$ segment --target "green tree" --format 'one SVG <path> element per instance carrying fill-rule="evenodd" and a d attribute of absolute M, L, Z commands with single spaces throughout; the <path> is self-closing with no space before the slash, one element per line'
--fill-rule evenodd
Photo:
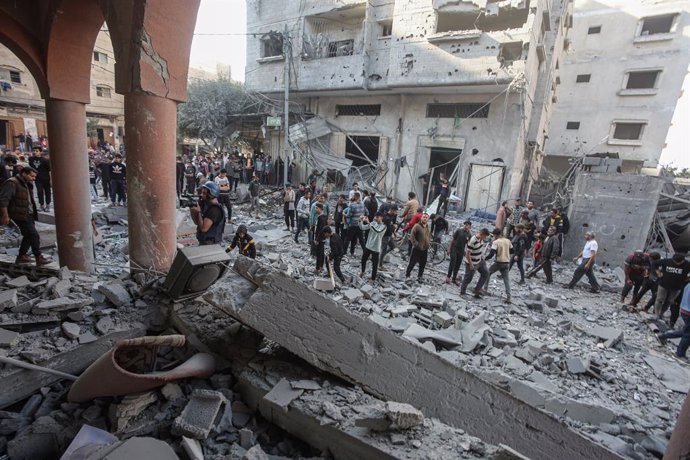
<path fill-rule="evenodd" d="M 690 168 L 683 168 L 681 169 L 677 167 L 669 165 L 663 165 L 661 168 L 660 175 L 665 177 L 686 178 L 690 178 Z"/>
<path fill-rule="evenodd" d="M 188 85 L 188 102 L 178 105 L 178 130 L 180 135 L 189 138 L 198 138 L 209 147 L 223 149 L 228 143 L 239 121 L 237 115 L 245 114 L 252 105 L 251 99 L 247 95 L 243 84 L 222 77 L 215 80 L 206 80 L 194 81 Z"/>

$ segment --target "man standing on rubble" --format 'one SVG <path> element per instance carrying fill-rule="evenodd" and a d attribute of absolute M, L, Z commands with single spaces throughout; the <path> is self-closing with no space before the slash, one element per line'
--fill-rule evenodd
<path fill-rule="evenodd" d="M 512 247 L 512 243 L 504 234 L 501 230 L 495 228 L 492 233 L 494 237 L 490 252 L 485 260 L 489 260 L 495 256 L 496 259 L 489 269 L 484 286 L 484 290 L 488 289 L 491 273 L 500 272 L 504 282 L 507 300 L 507 303 L 511 304 L 511 296 L 509 276 L 510 264 L 510 250 Z"/>
<path fill-rule="evenodd" d="M 403 209 L 401 216 L 401 221 L 404 226 L 413 218 L 417 211 L 420 207 L 419 203 L 414 192 L 408 192 L 408 200 Z"/>
<path fill-rule="evenodd" d="M 472 236 L 471 233 L 472 222 L 468 220 L 463 223 L 463 228 L 456 230 L 453 236 L 449 250 L 450 260 L 446 281 L 447 284 L 451 282 L 457 285 L 457 277 L 465 252 L 465 248 L 467 243 Z"/>
<path fill-rule="evenodd" d="M 261 187 L 258 176 L 254 175 L 252 180 L 248 187 L 248 191 L 250 196 L 250 203 L 249 216 L 251 217 L 255 211 L 257 219 L 259 217 L 260 209 L 259 194 Z"/>
<path fill-rule="evenodd" d="M 397 206 L 393 204 L 388 209 L 383 218 L 383 222 L 386 227 L 386 229 L 383 236 L 381 254 L 379 260 L 379 269 L 383 268 L 384 259 L 385 255 L 396 247 L 393 241 L 393 235 L 397 229 L 397 214 L 398 210 Z"/>
<path fill-rule="evenodd" d="M 531 278 L 543 269 L 546 279 L 546 284 L 553 284 L 552 266 L 552 262 L 558 255 L 560 243 L 556 235 L 556 228 L 551 225 L 547 231 L 547 235 L 540 249 L 540 256 L 534 267 L 530 271 L 527 275 L 527 278 Z M 537 249 L 535 244 L 535 246 L 535 252 Z"/>
<path fill-rule="evenodd" d="M 570 282 L 567 287 L 569 289 L 573 289 L 582 276 L 586 275 L 590 284 L 590 292 L 595 293 L 600 293 L 600 288 L 593 271 L 594 266 L 598 249 L 598 244 L 595 239 L 595 234 L 592 232 L 585 232 L 585 238 L 586 242 L 584 247 L 578 256 L 573 259 L 573 261 L 578 263 L 578 267 L 576 269 Z M 557 210 L 553 209 L 552 213 L 556 212 L 557 215 Z M 559 244 L 561 240 L 559 237 Z"/>
<path fill-rule="evenodd" d="M 365 244 L 362 232 L 359 226 L 360 217 L 365 215 L 366 210 L 364 206 L 360 201 L 360 195 L 358 191 L 353 196 L 348 207 L 343 211 L 347 222 L 347 229 L 344 243 L 346 252 L 349 244 L 350 246 L 350 254 L 354 255 L 356 243 L 359 242 L 362 249 L 364 252 Z"/>
<path fill-rule="evenodd" d="M 419 264 L 417 280 L 420 284 L 423 280 L 423 275 L 427 260 L 428 252 L 431 242 L 431 234 L 428 224 L 429 214 L 423 213 L 420 221 L 413 226 L 409 234 L 411 249 L 410 259 L 406 271 L 406 277 L 408 279 L 415 265 Z"/>
<path fill-rule="evenodd" d="M 374 222 L 370 222 L 368 216 L 362 216 L 359 226 L 362 231 L 368 230 L 368 235 L 366 244 L 363 253 L 361 261 L 361 270 L 360 277 L 364 277 L 367 261 L 371 256 L 372 262 L 372 271 L 371 280 L 376 281 L 377 272 L 379 264 L 379 258 L 382 248 L 383 236 L 386 230 L 386 226 L 383 222 L 383 213 L 375 212 Z"/>
<path fill-rule="evenodd" d="M 304 230 L 309 228 L 309 223 L 311 203 L 311 193 L 309 190 L 305 190 L 304 193 L 298 201 L 296 208 L 297 218 L 297 227 L 294 238 L 295 243 L 299 243 L 298 238 L 300 233 Z"/>
<path fill-rule="evenodd" d="M 207 245 L 218 244 L 222 242 L 225 225 L 225 217 L 222 206 L 219 203 L 218 199 L 220 192 L 219 186 L 215 182 L 207 181 L 201 188 L 201 193 L 198 205 L 190 208 L 190 213 L 193 221 L 197 226 L 197 239 L 200 245 Z"/>
<path fill-rule="evenodd" d="M 42 211 L 46 211 L 49 210 L 51 202 L 51 171 L 50 162 L 47 158 L 43 157 L 43 148 L 39 145 L 32 148 L 32 156 L 29 160 L 29 165 L 38 172 L 38 175 L 35 182 L 38 199 Z"/>
<path fill-rule="evenodd" d="M 11 219 L 19 229 L 23 237 L 15 263 L 30 263 L 33 259 L 27 254 L 30 247 L 34 255 L 37 266 L 44 265 L 53 261 L 42 254 L 40 248 L 40 238 L 34 224 L 37 217 L 37 210 L 32 191 L 32 185 L 38 174 L 36 170 L 30 167 L 24 167 L 19 174 L 6 180 L 0 189 L 0 224 L 9 225 Z"/>
<path fill-rule="evenodd" d="M 331 228 L 327 226 L 323 231 L 324 238 L 329 238 L 329 242 L 330 252 L 328 256 L 329 261 L 332 263 L 333 271 L 343 284 L 347 281 L 341 271 L 340 265 L 345 252 L 342 239 L 339 235 L 333 233 Z M 331 268 L 330 264 L 326 265 L 329 277 Z"/>
<path fill-rule="evenodd" d="M 220 169 L 218 176 L 214 177 L 214 182 L 218 185 L 219 189 L 219 194 L 218 201 L 220 205 L 225 207 L 227 211 L 227 222 L 230 223 L 232 216 L 232 204 L 230 200 L 230 195 L 231 185 L 230 180 L 227 176 L 227 169 Z"/>
<path fill-rule="evenodd" d="M 625 276 L 625 282 L 622 290 L 620 302 L 621 304 L 625 304 L 625 299 L 632 289 L 633 293 L 631 302 L 632 303 L 640 290 L 648 271 L 650 268 L 650 260 L 649 255 L 642 250 L 635 250 L 634 253 L 629 255 L 625 260 L 623 268 Z"/>
<path fill-rule="evenodd" d="M 482 228 L 478 233 L 471 237 L 466 247 L 465 254 L 466 260 L 465 273 L 461 287 L 461 295 L 465 295 L 467 288 L 472 281 L 477 270 L 480 275 L 479 281 L 475 287 L 474 292 L 475 296 L 479 297 L 483 293 L 482 289 L 488 275 L 488 271 L 484 258 L 484 254 L 486 245 L 485 240 L 490 234 L 488 229 Z"/>
<path fill-rule="evenodd" d="M 111 205 L 115 206 L 117 199 L 117 205 L 121 206 L 126 205 L 126 187 L 125 183 L 126 177 L 126 166 L 122 162 L 122 157 L 119 153 L 115 154 L 113 162 L 109 166 L 109 175 L 111 183 L 110 187 L 111 199 Z"/>
<path fill-rule="evenodd" d="M 690 263 L 685 259 L 686 255 L 682 253 L 675 253 L 672 258 L 663 259 L 659 263 L 657 267 L 658 286 L 657 291 L 657 297 L 655 303 L 655 314 L 659 320 L 662 318 L 668 307 L 676 298 L 683 288 L 683 286 L 688 280 L 688 274 L 690 274 Z"/>
<path fill-rule="evenodd" d="M 524 208 L 521 203 L 521 198 L 516 198 L 514 201 L 514 207 L 510 216 L 507 220 L 505 235 L 510 238 L 512 235 L 516 226 L 520 223 L 520 219 Z"/>
<path fill-rule="evenodd" d="M 316 218 L 315 219 L 313 234 L 313 240 L 312 244 L 313 252 L 316 257 L 316 274 L 320 273 L 323 268 L 325 260 L 325 236 L 322 231 L 327 227 L 328 217 L 324 211 L 324 207 L 322 203 L 318 202 L 315 205 Z"/>

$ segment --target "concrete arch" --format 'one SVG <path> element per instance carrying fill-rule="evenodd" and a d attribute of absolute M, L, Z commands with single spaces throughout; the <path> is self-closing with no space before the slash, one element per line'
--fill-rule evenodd
<path fill-rule="evenodd" d="M 47 27 L 48 32 L 46 52 L 46 62 L 47 78 L 50 98 L 78 102 L 86 104 L 90 103 L 90 88 L 92 55 L 96 38 L 104 22 L 104 17 L 97 0 L 63 0 L 54 4 L 53 12 L 49 15 Z"/>
<path fill-rule="evenodd" d="M 0 10 L 0 42 L 15 54 L 28 69 L 35 81 L 42 97 L 46 98 L 49 92 L 44 63 L 42 47 L 36 38 L 22 25 L 4 11 Z"/>

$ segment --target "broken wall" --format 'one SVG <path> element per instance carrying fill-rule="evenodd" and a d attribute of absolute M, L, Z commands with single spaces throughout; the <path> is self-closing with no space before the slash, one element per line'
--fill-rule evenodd
<path fill-rule="evenodd" d="M 475 164 L 504 166 L 506 170 L 502 192 L 503 196 L 516 196 L 519 192 L 520 176 L 513 180 L 512 174 L 516 159 L 521 158 L 523 146 L 520 94 L 506 93 L 498 97 L 490 104 L 487 118 L 469 118 L 462 120 L 427 117 L 427 104 L 441 102 L 485 103 L 497 95 L 490 94 L 454 95 L 450 94 L 383 95 L 364 97 L 321 97 L 301 100 L 307 105 L 307 109 L 326 119 L 352 136 L 379 136 L 388 138 L 388 148 L 387 159 L 379 154 L 379 162 L 387 161 L 386 187 L 389 192 L 395 191 L 395 160 L 400 150 L 400 156 L 406 158 L 406 165 L 400 171 L 396 198 L 405 199 L 409 191 L 415 191 L 419 196 L 423 191 L 419 176 L 427 172 L 431 147 L 451 148 L 461 150 L 457 191 L 460 197 L 465 197 L 470 169 Z M 381 116 L 335 116 L 337 104 L 381 104 Z M 487 209 L 494 212 L 499 203 L 491 202 Z M 402 118 L 402 136 L 398 134 L 398 121 Z M 475 147 L 479 151 L 475 156 L 470 153 Z"/>
<path fill-rule="evenodd" d="M 628 255 L 635 249 L 644 249 L 647 236 L 657 205 L 663 182 L 659 178 L 643 175 L 633 175 L 580 173 L 576 180 L 573 195 L 573 200 L 569 210 L 570 226 L 569 238 L 565 244 L 564 256 L 566 260 L 577 256 L 584 244 L 583 234 L 587 231 L 594 231 L 599 247 L 596 260 L 599 265 L 620 266 Z"/>

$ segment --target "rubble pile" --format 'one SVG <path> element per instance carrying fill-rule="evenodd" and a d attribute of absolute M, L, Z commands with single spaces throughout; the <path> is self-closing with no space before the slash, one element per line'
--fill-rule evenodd
<path fill-rule="evenodd" d="M 19 369 L 7 361 L 0 369 L 0 454 L 13 458 L 49 458 L 80 449 L 93 449 L 91 460 L 146 450 L 161 452 L 161 458 L 289 458 L 328 457 L 337 451 L 343 457 L 382 458 L 520 458 L 515 452 L 427 416 L 409 404 L 377 398 L 373 393 L 319 370 L 230 317 L 227 312 L 201 299 L 174 304 L 159 292 L 157 273 L 141 272 L 130 278 L 124 268 L 128 262 L 126 208 L 103 208 L 94 215 L 100 236 L 97 240 L 97 274 L 89 275 L 62 268 L 41 279 L 0 272 L 0 356 L 78 376 L 118 341 L 155 334 L 184 334 L 188 340 L 184 350 L 160 349 L 157 365 L 169 368 L 197 351 L 216 355 L 216 372 L 209 378 L 186 378 L 143 393 L 94 398 L 82 403 L 68 402 L 69 381 L 56 375 Z M 447 261 L 437 266 L 428 263 L 423 283 L 404 279 L 406 262 L 400 249 L 390 253 L 376 283 L 360 278 L 360 248 L 341 265 L 349 282 L 323 294 L 350 312 L 495 385 L 526 404 L 554 415 L 575 430 L 627 458 L 661 458 L 690 384 L 689 366 L 673 360 L 653 339 L 654 323 L 619 307 L 609 293 L 595 294 L 560 287 L 571 278 L 571 266 L 558 264 L 554 271 L 555 285 L 546 285 L 536 278 L 523 285 L 513 284 L 513 304 L 502 303 L 503 282 L 493 276 L 489 291 L 498 294 L 479 299 L 460 295 L 458 286 L 444 283 Z M 279 193 L 265 195 L 265 218 L 247 218 L 246 205 L 235 205 L 233 223 L 245 223 L 257 243 L 258 261 L 286 275 L 309 290 L 324 273 L 316 273 L 304 237 L 298 245 L 283 225 Z M 597 273 L 605 291 L 618 293 L 622 283 L 620 270 L 601 268 Z M 184 209 L 178 213 L 178 242 L 185 244 L 194 234 Z M 478 216 L 460 215 L 449 218 L 453 229 L 468 217 L 477 229 L 492 224 Z M 241 283 L 231 288 L 235 300 L 251 297 L 254 288 Z M 11 232 L 4 233 L 0 250 L 12 255 Z M 377 355 L 376 345 L 364 345 L 363 354 Z M 233 225 L 226 226 L 226 237 L 232 238 Z M 404 373 L 387 377 L 406 380 Z"/>
<path fill-rule="evenodd" d="M 404 278 L 405 261 L 398 250 L 389 255 L 379 281 L 373 284 L 360 278 L 359 247 L 354 258 L 345 258 L 341 266 L 349 282 L 326 295 L 358 314 L 413 341 L 510 392 L 519 399 L 561 417 L 570 425 L 622 455 L 634 458 L 661 457 L 690 384 L 690 370 L 686 364 L 675 361 L 654 339 L 655 321 L 643 314 L 630 314 L 607 293 L 595 295 L 579 289 L 572 291 L 562 288 L 569 280 L 574 268 L 566 264 L 557 265 L 554 271 L 555 285 L 547 285 L 536 279 L 525 285 L 512 284 L 513 304 L 504 304 L 497 295 L 477 299 L 460 295 L 457 286 L 444 284 L 447 262 L 436 267 L 428 263 L 423 285 Z M 262 247 L 258 259 L 310 287 L 325 273 L 314 274 L 314 262 L 303 243 L 296 245 L 281 228 L 279 214 L 254 225 L 273 226 L 274 238 Z M 604 291 L 618 293 L 623 281 L 620 269 L 599 268 L 597 273 Z M 492 277 L 490 291 L 503 295 L 503 281 Z"/>

